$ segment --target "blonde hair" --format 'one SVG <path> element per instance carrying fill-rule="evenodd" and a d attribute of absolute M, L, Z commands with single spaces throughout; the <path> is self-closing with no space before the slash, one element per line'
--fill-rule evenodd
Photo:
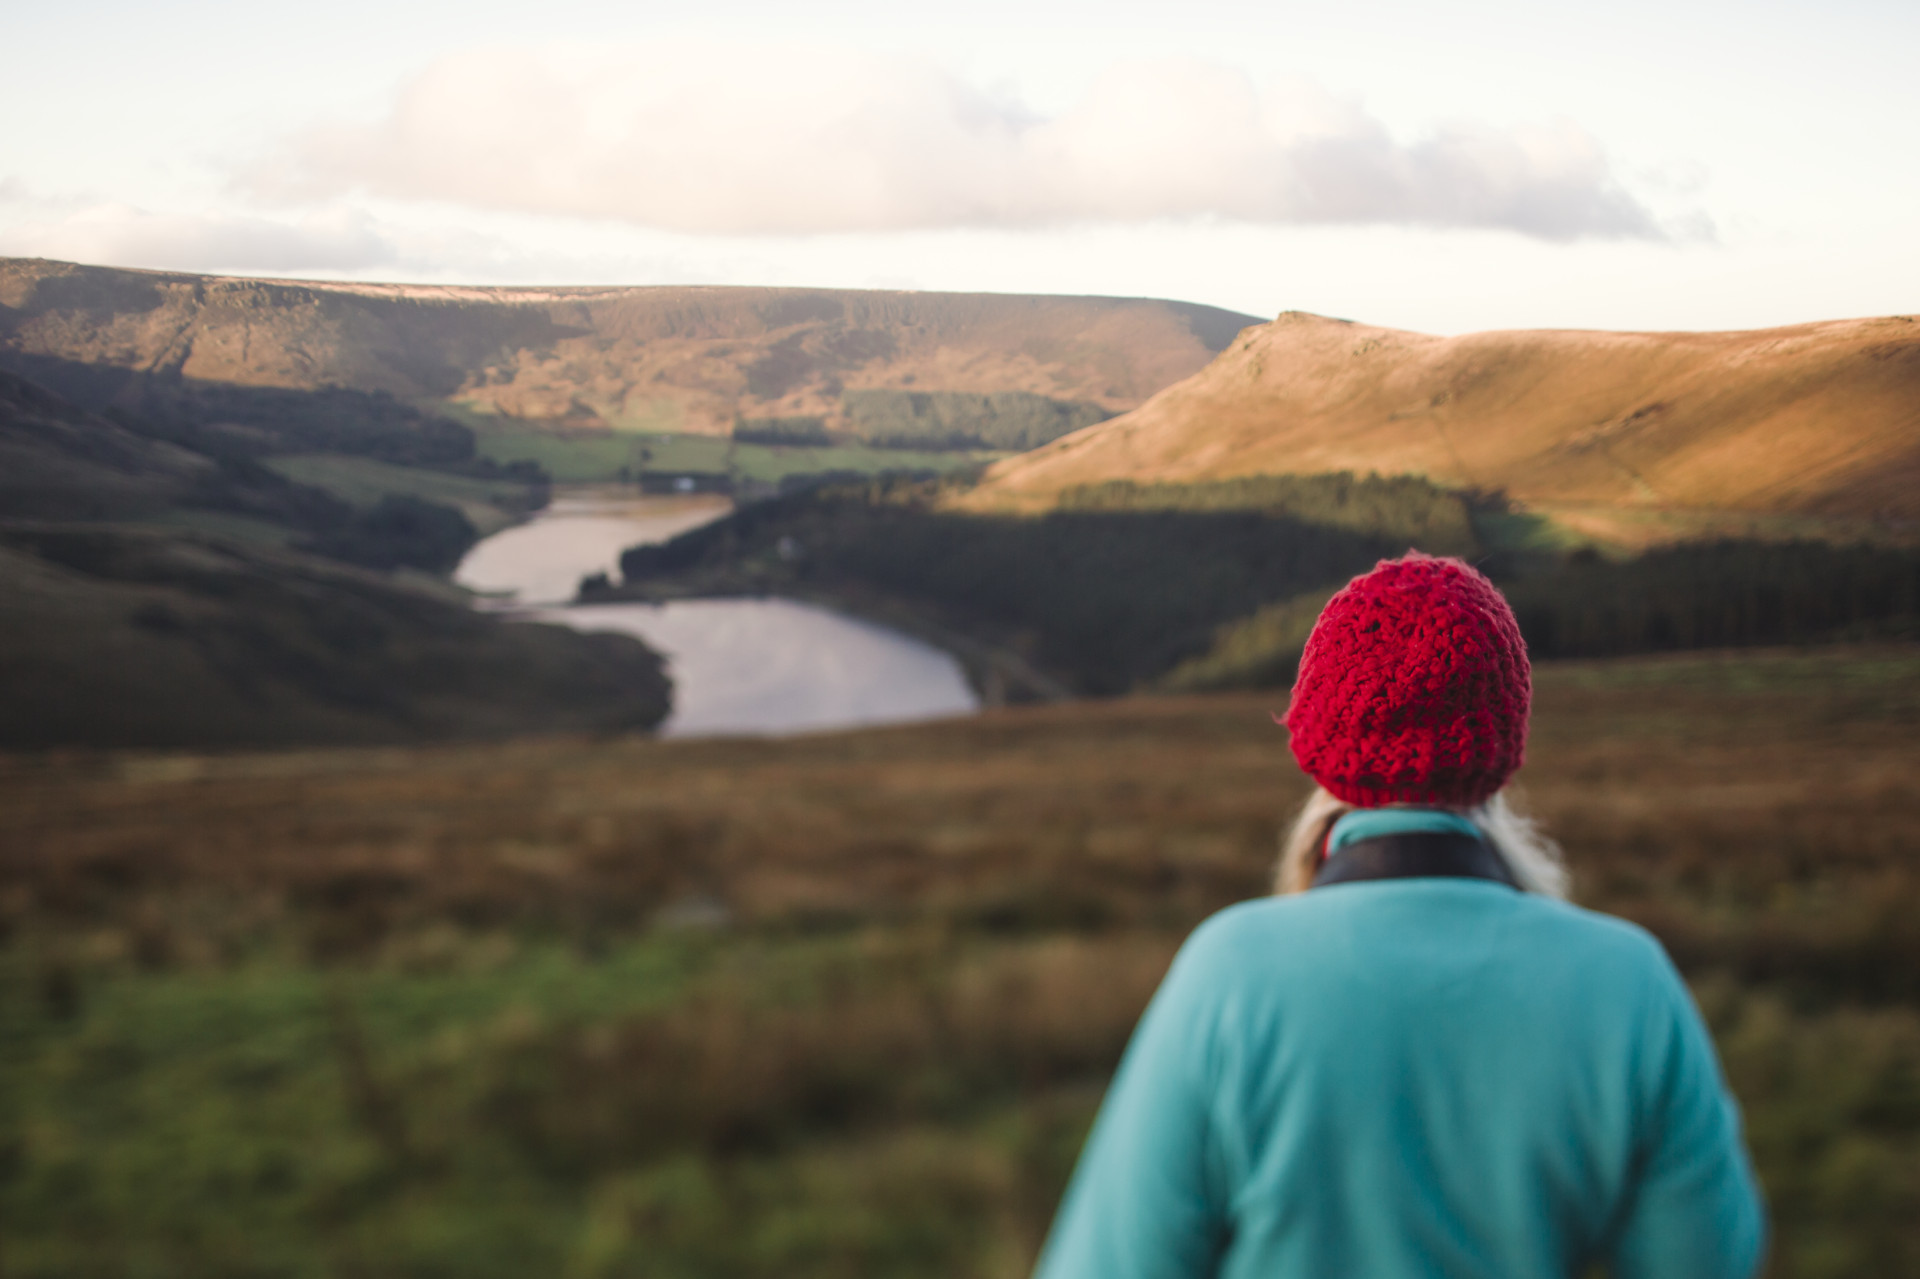
<path fill-rule="evenodd" d="M 1558 899 L 1567 898 L 1571 880 L 1559 846 L 1541 831 L 1536 822 L 1518 812 L 1502 791 L 1479 805 L 1455 810 L 1472 822 L 1510 870 L 1521 890 Z M 1307 799 L 1282 842 L 1274 879 L 1275 894 L 1299 893 L 1310 887 L 1320 864 L 1320 854 L 1334 822 L 1356 807 L 1317 787 Z"/>

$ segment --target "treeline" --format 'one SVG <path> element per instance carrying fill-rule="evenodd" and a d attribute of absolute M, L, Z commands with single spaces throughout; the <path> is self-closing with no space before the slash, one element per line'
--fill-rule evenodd
<path fill-rule="evenodd" d="M 1920 637 L 1920 553 L 1892 548 L 1723 541 L 1659 549 L 1625 562 L 1611 563 L 1589 553 L 1574 555 L 1550 573 L 1503 583 L 1533 654 L 1540 657 L 1587 657 L 1701 648 L 1797 643 L 1835 638 Z"/>
<path fill-rule="evenodd" d="M 1196 512 L 1259 511 L 1322 526 L 1351 529 L 1421 547 L 1433 553 L 1470 554 L 1478 549 L 1473 523 L 1474 498 L 1413 476 L 1362 476 L 1341 472 L 1316 475 L 1263 475 L 1185 484 L 1114 481 L 1068 489 L 1059 496 L 1058 509 L 1069 511 L 1175 511 Z"/>
<path fill-rule="evenodd" d="M 1487 562 L 1514 608 L 1531 655 L 1537 659 L 1617 656 L 1668 651 L 1857 639 L 1920 638 L 1920 553 L 1885 548 L 1727 541 L 1666 547 L 1627 561 L 1611 562 L 1587 550 L 1545 564 L 1533 559 L 1522 573 L 1501 572 L 1496 558 Z M 1182 663 L 1157 681 L 1159 687 L 1184 691 L 1290 685 L 1311 626 L 1334 585 L 1270 605 L 1218 628 L 1207 651 Z"/>
<path fill-rule="evenodd" d="M 364 510 L 353 511 L 335 525 L 300 545 L 301 549 L 347 563 L 384 570 L 408 566 L 434 573 L 450 573 L 479 538 L 475 527 L 459 509 L 407 494 L 388 494 Z"/>
<path fill-rule="evenodd" d="M 1332 583 L 1266 606 L 1217 629 L 1207 650 L 1182 662 L 1154 681 L 1155 688 L 1175 692 L 1202 692 L 1244 688 L 1284 688 L 1292 685 L 1306 641 L 1320 612 L 1340 584 Z"/>
<path fill-rule="evenodd" d="M 1058 400 L 1030 392 L 980 393 L 878 389 L 849 391 L 843 395 L 843 410 L 854 437 L 875 447 L 926 450 L 972 450 L 1025 451 L 1113 416 L 1108 410 L 1090 402 Z"/>
<path fill-rule="evenodd" d="M 1350 577 L 1411 547 L 1479 560 L 1511 597 L 1533 654 L 1544 659 L 1920 633 L 1920 552 L 1803 544 L 1723 543 L 1674 547 L 1615 564 L 1585 551 L 1567 557 L 1490 555 L 1474 536 L 1472 515 L 1478 499 L 1413 480 L 1335 474 L 1178 486 L 1108 485 L 1076 491 L 1061 508 L 1039 517 L 984 516 L 941 509 L 938 484 L 899 481 L 829 486 L 760 503 L 662 546 L 633 548 L 621 559 L 625 583 L 638 593 L 796 590 L 929 620 L 940 630 L 1014 653 L 1072 692 L 1099 696 L 1152 687 L 1189 690 L 1287 685 L 1320 604 Z"/>
<path fill-rule="evenodd" d="M 824 416 L 736 417 L 731 438 L 740 443 L 776 446 L 803 447 L 827 447 L 837 442 L 828 430 Z"/>
<path fill-rule="evenodd" d="M 627 584 L 718 590 L 852 591 L 909 602 L 946 628 L 1013 649 L 1066 687 L 1087 695 L 1117 694 L 1132 689 L 1207 647 L 1219 625 L 1323 582 L 1347 577 L 1406 547 L 1402 540 L 1261 511 L 1062 511 L 1035 518 L 959 514 L 937 509 L 938 484 L 881 480 L 872 484 L 830 486 L 745 507 L 730 518 L 659 546 L 634 547 L 621 558 Z"/>
<path fill-rule="evenodd" d="M 845 392 L 837 422 L 824 415 L 736 417 L 731 437 L 740 443 L 794 447 L 824 447 L 855 442 L 872 448 L 923 451 L 1025 451 L 1112 416 L 1108 410 L 1090 402 L 1058 400 L 1030 392 L 982 393 L 877 389 Z"/>

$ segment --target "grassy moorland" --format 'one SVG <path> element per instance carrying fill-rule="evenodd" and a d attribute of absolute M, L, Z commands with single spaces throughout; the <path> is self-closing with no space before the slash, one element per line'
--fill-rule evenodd
<path fill-rule="evenodd" d="M 1920 320 L 1891 316 L 1731 332 L 1657 333 L 1533 330 L 1434 336 L 1292 312 L 1244 332 L 1208 366 L 1115 421 L 999 463 L 965 501 L 972 509 L 1044 509 L 1064 490 L 1112 481 L 1182 485 L 1260 475 L 1371 470 L 1424 476 L 1441 486 L 1501 491 L 1533 511 L 1551 510 L 1599 540 L 1642 546 L 1687 537 L 1765 536 L 1826 534 L 1844 542 L 1920 516 L 1920 451 L 1915 448 L 1913 406 L 1920 387 Z"/>
<path fill-rule="evenodd" d="M 1108 1071 L 1180 937 L 1211 909 L 1262 891 L 1282 816 L 1304 791 L 1267 716 L 1280 695 L 1246 693 L 1001 710 L 967 721 L 776 742 L 552 739 L 480 746 L 271 754 L 12 756 L 0 764 L 0 1263 L 14 1276 L 1019 1276 L 1030 1263 Z M 1677 656 L 1543 666 L 1526 797 L 1570 849 L 1582 900 L 1652 926 L 1688 970 L 1718 1035 L 1777 1219 L 1774 1276 L 1900 1275 L 1920 1269 L 1920 795 L 1910 783 L 1920 714 L 1920 650 L 1893 646 Z"/>

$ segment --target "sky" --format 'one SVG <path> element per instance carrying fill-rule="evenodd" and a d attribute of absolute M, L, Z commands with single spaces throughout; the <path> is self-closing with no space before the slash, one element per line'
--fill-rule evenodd
<path fill-rule="evenodd" d="M 0 44 L 10 52 L 0 107 L 0 254 L 252 276 L 479 284 L 738 284 L 1151 296 L 1205 303 L 1260 316 L 1296 309 L 1441 334 L 1500 328 L 1721 329 L 1920 311 L 1920 5 L 1908 0 L 1617 0 L 1607 5 L 1502 0 L 1376 4 L 985 0 L 945 6 L 709 0 L 700 6 L 582 0 L 328 3 L 0 0 Z"/>

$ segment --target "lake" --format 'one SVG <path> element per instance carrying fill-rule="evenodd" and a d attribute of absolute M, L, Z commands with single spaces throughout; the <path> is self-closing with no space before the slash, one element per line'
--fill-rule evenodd
<path fill-rule="evenodd" d="M 550 505 L 526 523 L 501 531 L 473 546 L 454 573 L 455 581 L 483 595 L 481 606 L 585 631 L 612 631 L 634 635 L 665 656 L 674 682 L 674 709 L 661 728 L 662 735 L 790 734 L 969 714 L 979 702 L 952 655 L 910 637 L 815 605 L 779 598 L 701 599 L 660 603 L 572 604 L 580 578 L 601 571 L 618 580 L 618 554 L 630 545 L 662 541 L 723 516 L 732 508 L 725 499 L 704 496 L 648 497 L 614 489 L 558 489 Z"/>

